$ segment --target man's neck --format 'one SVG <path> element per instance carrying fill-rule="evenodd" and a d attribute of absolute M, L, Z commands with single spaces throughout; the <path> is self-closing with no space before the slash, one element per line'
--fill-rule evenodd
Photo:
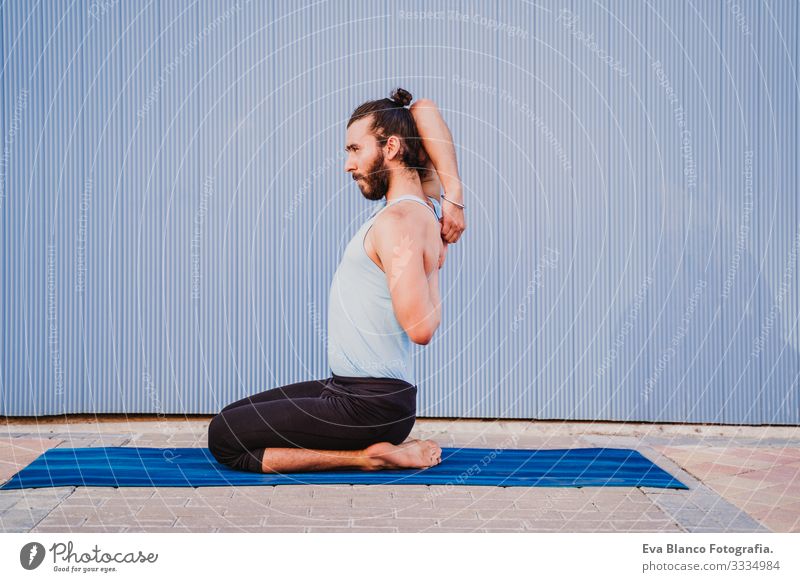
<path fill-rule="evenodd" d="M 413 195 L 418 197 L 422 200 L 425 200 L 421 183 L 418 173 L 415 171 L 413 172 L 404 171 L 400 172 L 395 172 L 392 176 L 390 184 L 386 196 L 387 204 L 398 198 L 405 195 Z"/>

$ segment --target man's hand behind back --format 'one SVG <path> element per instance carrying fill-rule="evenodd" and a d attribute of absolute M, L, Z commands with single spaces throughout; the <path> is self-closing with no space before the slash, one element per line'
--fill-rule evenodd
<path fill-rule="evenodd" d="M 457 242 L 466 228 L 466 224 L 464 214 L 464 210 L 454 204 L 450 204 L 448 200 L 442 200 L 442 212 L 443 216 L 442 223 L 442 238 L 449 243 L 453 243 Z"/>

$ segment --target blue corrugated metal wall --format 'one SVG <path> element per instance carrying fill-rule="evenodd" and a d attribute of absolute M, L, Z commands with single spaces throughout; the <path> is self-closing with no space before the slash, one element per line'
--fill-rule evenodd
<path fill-rule="evenodd" d="M 798 143 L 798 3 L 790 1 L 752 2 L 407 2 L 195 3 L 100 0 L 89 2 L 4 2 L 1 8 L 2 147 L 0 209 L 2 415 L 35 415 L 78 412 L 214 413 L 233 399 L 282 384 L 329 375 L 325 347 L 328 285 L 344 246 L 371 209 L 342 168 L 345 123 L 354 107 L 399 85 L 439 103 L 458 143 L 468 208 L 468 231 L 450 251 L 443 276 L 444 320 L 435 340 L 416 354 L 420 416 L 669 421 L 796 424 L 800 421 Z"/>

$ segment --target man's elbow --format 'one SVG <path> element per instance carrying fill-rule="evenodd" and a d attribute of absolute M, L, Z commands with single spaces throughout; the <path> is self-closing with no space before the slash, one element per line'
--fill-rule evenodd
<path fill-rule="evenodd" d="M 424 333 L 419 331 L 412 334 L 408 334 L 409 339 L 416 344 L 421 346 L 425 346 L 429 344 L 433 338 L 433 332 L 426 332 Z"/>
<path fill-rule="evenodd" d="M 432 340 L 433 334 L 432 332 L 417 332 L 408 335 L 410 339 L 413 343 L 420 345 L 427 345 Z"/>
<path fill-rule="evenodd" d="M 430 108 L 435 109 L 438 108 L 436 104 L 432 99 L 426 98 L 420 98 L 415 101 L 410 107 L 411 110 Z"/>
<path fill-rule="evenodd" d="M 410 340 L 414 343 L 420 345 L 426 345 L 430 343 L 440 322 L 436 322 L 434 325 L 424 326 L 420 325 L 416 326 L 411 330 L 407 332 Z"/>

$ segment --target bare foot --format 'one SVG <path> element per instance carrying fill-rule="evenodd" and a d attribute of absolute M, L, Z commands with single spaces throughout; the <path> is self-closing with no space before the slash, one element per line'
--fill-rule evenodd
<path fill-rule="evenodd" d="M 377 443 L 363 450 L 364 457 L 370 461 L 364 470 L 414 468 L 428 468 L 441 462 L 441 449 L 435 441 L 411 439 L 398 446 L 385 442 Z"/>

